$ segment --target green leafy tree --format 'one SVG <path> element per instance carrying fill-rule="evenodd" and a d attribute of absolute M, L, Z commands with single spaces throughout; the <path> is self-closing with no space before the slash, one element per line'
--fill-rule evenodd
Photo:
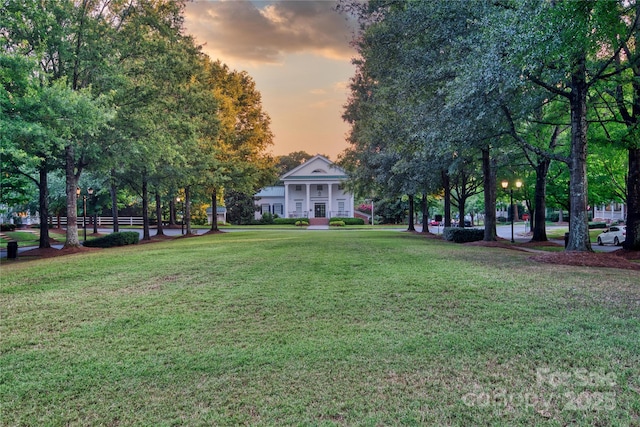
<path fill-rule="evenodd" d="M 255 203 L 253 197 L 243 193 L 232 190 L 225 192 L 225 205 L 227 209 L 227 219 L 231 224 L 242 225 L 250 224 L 253 222 L 256 208 L 255 207 Z"/>
<path fill-rule="evenodd" d="M 570 150 L 568 160 L 570 175 L 569 202 L 570 230 L 567 250 L 580 251 L 591 251 L 588 229 L 587 200 L 587 159 L 589 102 L 589 92 L 596 86 L 613 78 L 632 65 L 632 61 L 612 71 L 612 65 L 633 34 L 632 28 L 636 19 L 633 15 L 634 8 L 627 7 L 620 2 L 546 2 L 532 3 L 524 2 L 515 2 L 515 8 L 505 8 L 503 22 L 508 22 L 508 33 L 527 34 L 527 36 L 511 44 L 508 55 L 520 67 L 519 71 L 528 81 L 547 92 L 549 96 L 563 98 L 569 104 L 571 129 Z"/>
<path fill-rule="evenodd" d="M 286 155 L 282 155 L 277 157 L 277 163 L 276 165 L 278 176 L 280 176 L 290 171 L 296 167 L 302 164 L 314 156 L 304 151 L 295 151 L 297 152 L 292 152 Z"/>
<path fill-rule="evenodd" d="M 276 176 L 275 161 L 266 151 L 273 143 L 273 135 L 270 129 L 270 118 L 262 107 L 261 94 L 257 91 L 254 80 L 245 72 L 232 71 L 225 65 L 218 61 L 211 63 L 208 72 L 208 81 L 218 103 L 219 111 L 217 117 L 219 121 L 219 130 L 213 151 L 213 166 L 207 186 L 211 192 L 212 212 L 216 212 L 219 191 L 249 194 L 253 194 L 261 187 L 273 182 Z M 215 215 L 211 230 L 217 230 Z M 244 214 L 240 217 L 245 218 Z"/>

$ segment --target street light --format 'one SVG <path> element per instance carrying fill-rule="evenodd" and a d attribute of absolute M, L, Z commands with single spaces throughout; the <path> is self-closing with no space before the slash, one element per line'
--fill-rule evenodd
<path fill-rule="evenodd" d="M 82 195 L 83 205 L 83 242 L 86 242 L 86 203 L 87 197 L 86 195 Z M 81 188 L 77 187 L 76 191 L 76 195 L 79 196 L 81 195 Z M 93 192 L 92 188 L 90 192 Z"/>
<path fill-rule="evenodd" d="M 502 187 L 505 191 L 509 188 L 510 200 L 510 205 L 511 227 L 511 243 L 515 243 L 514 236 L 514 217 L 515 212 L 513 200 L 513 188 L 509 186 L 509 181 L 503 180 L 501 183 Z M 520 180 L 516 180 L 515 185 L 518 189 L 522 186 L 522 182 Z"/>
<path fill-rule="evenodd" d="M 181 228 L 181 234 L 184 235 L 184 200 L 182 200 L 182 209 Z M 181 202 L 181 198 L 177 196 L 176 200 L 179 204 Z"/>
<path fill-rule="evenodd" d="M 93 219 L 93 233 L 96 234 L 97 234 L 97 225 L 95 209 L 95 198 L 93 197 L 94 191 L 95 190 L 91 187 L 90 186 L 87 190 L 87 194 L 88 192 L 89 196 L 92 196 L 91 199 L 93 203 L 93 208 L 94 212 Z"/>

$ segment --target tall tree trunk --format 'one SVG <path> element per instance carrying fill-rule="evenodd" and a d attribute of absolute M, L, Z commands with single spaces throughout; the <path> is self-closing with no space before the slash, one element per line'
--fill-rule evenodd
<path fill-rule="evenodd" d="M 217 190 L 213 189 L 211 196 L 212 221 L 211 222 L 211 231 L 219 231 L 218 225 L 217 214 Z"/>
<path fill-rule="evenodd" d="M 177 223 L 176 216 L 176 204 L 175 197 L 172 197 L 169 204 L 169 226 L 173 226 Z"/>
<path fill-rule="evenodd" d="M 497 196 L 496 189 L 496 169 L 490 156 L 490 151 L 488 147 L 482 149 L 482 166 L 484 181 L 484 202 L 485 206 L 484 213 L 484 241 L 495 241 L 497 236 L 496 225 L 497 220 L 496 215 L 496 200 Z"/>
<path fill-rule="evenodd" d="M 626 239 L 623 245 L 623 249 L 636 251 L 640 250 L 640 148 L 630 148 L 628 151 L 628 159 L 629 171 L 627 181 L 627 218 L 626 222 L 627 226 L 626 235 Z"/>
<path fill-rule="evenodd" d="M 111 198 L 111 206 L 113 225 L 113 232 L 119 232 L 118 212 L 117 197 L 117 192 L 115 174 L 115 170 L 111 170 L 111 174 L 110 185 L 109 189 Z"/>
<path fill-rule="evenodd" d="M 65 161 L 66 183 L 67 224 L 65 248 L 80 246 L 78 235 L 77 216 L 77 199 L 76 190 L 78 182 L 78 178 L 75 172 L 75 151 L 72 145 L 65 146 Z"/>
<path fill-rule="evenodd" d="M 191 222 L 190 191 L 190 187 L 188 186 L 186 187 L 185 188 L 185 211 L 184 215 L 186 219 L 186 235 L 190 235 L 192 231 L 191 228 Z M 183 217 L 183 221 L 185 220 Z"/>
<path fill-rule="evenodd" d="M 161 199 L 160 195 L 158 191 L 156 191 L 155 196 L 156 209 L 157 225 L 157 231 L 156 236 L 163 236 L 164 234 L 163 228 L 162 213 L 162 208 Z"/>
<path fill-rule="evenodd" d="M 149 218 L 149 214 L 148 185 L 146 173 L 144 173 L 142 179 L 142 198 L 143 232 L 143 236 L 142 240 L 146 241 L 150 240 Z"/>
<path fill-rule="evenodd" d="M 444 227 L 451 227 L 451 190 L 450 185 L 449 176 L 447 171 L 443 170 L 441 174 L 442 174 L 442 182 L 444 190 Z"/>
<path fill-rule="evenodd" d="M 414 198 L 413 194 L 408 196 L 409 200 L 409 213 L 408 230 L 406 231 L 417 231 L 415 230 L 414 217 L 414 207 L 415 209 L 414 202 Z"/>
<path fill-rule="evenodd" d="M 548 241 L 546 233 L 546 181 L 550 163 L 549 158 L 543 158 L 538 163 L 536 167 L 536 178 L 534 200 L 534 206 L 533 215 L 531 216 L 532 222 L 532 242 L 539 242 Z"/>
<path fill-rule="evenodd" d="M 458 227 L 465 228 L 464 219 L 466 215 L 465 209 L 466 201 L 467 197 L 460 196 L 459 199 L 459 218 Z"/>
<path fill-rule="evenodd" d="M 587 150 L 587 92 L 585 59 L 583 56 L 572 76 L 570 101 L 571 107 L 571 139 L 570 174 L 569 238 L 566 251 L 592 251 L 589 235 L 588 223 L 587 180 L 586 168 Z"/>
<path fill-rule="evenodd" d="M 40 227 L 39 248 L 48 248 L 51 246 L 49 240 L 49 224 L 48 220 L 49 216 L 49 198 L 46 161 L 45 159 L 39 171 L 39 201 L 40 223 Z"/>
<path fill-rule="evenodd" d="M 423 192 L 422 197 L 422 222 L 423 226 L 422 229 L 422 233 L 429 233 L 428 214 L 428 197 L 426 192 Z"/>

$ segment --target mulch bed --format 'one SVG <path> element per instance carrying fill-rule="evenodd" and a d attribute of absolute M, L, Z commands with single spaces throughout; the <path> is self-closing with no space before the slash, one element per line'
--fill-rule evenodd
<path fill-rule="evenodd" d="M 577 252 L 573 251 L 551 252 L 546 252 L 540 251 L 530 257 L 532 261 L 543 263 L 565 265 L 611 268 L 634 270 L 640 270 L 640 263 L 632 261 L 640 259 L 640 251 L 628 251 L 621 249 L 611 252 Z M 490 247 L 497 247 L 515 250 L 526 251 L 535 250 L 536 247 L 560 247 L 555 242 L 529 242 L 512 244 L 506 240 L 500 240 L 489 242 L 480 241 L 476 242 L 466 243 L 466 245 Z"/>
<path fill-rule="evenodd" d="M 555 264 L 578 266 L 600 267 L 633 270 L 640 270 L 640 263 L 631 261 L 633 259 L 640 259 L 640 253 L 627 252 L 622 250 L 607 253 L 599 252 L 575 252 L 571 251 L 554 253 L 537 254 L 529 258 L 537 262 Z"/>
<path fill-rule="evenodd" d="M 53 248 L 35 248 L 19 253 L 18 260 L 22 257 L 26 257 L 49 258 L 54 257 L 74 254 L 95 251 L 100 251 L 102 248 L 94 248 L 81 246 L 79 247 L 71 247 L 59 249 Z"/>

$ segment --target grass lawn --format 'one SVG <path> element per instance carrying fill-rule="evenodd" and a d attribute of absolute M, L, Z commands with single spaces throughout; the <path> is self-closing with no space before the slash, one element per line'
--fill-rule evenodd
<path fill-rule="evenodd" d="M 640 425 L 640 272 L 565 266 L 533 263 L 527 253 L 496 248 L 457 245 L 404 232 L 377 230 L 261 230 L 218 234 L 26 262 L 6 263 L 0 267 L 0 425 L 521 425 Z"/>
<path fill-rule="evenodd" d="M 569 231 L 567 226 L 566 228 L 558 228 L 547 230 L 547 237 L 550 239 L 564 240 L 564 234 Z M 597 243 L 597 236 L 607 229 L 589 229 L 590 241 L 593 243 Z"/>
<path fill-rule="evenodd" d="M 35 233 L 22 231 L 5 231 L 1 233 L 8 238 L 0 237 L 0 243 L 5 244 L 10 241 L 17 241 L 21 245 L 38 245 L 39 241 L 39 232 Z"/>

